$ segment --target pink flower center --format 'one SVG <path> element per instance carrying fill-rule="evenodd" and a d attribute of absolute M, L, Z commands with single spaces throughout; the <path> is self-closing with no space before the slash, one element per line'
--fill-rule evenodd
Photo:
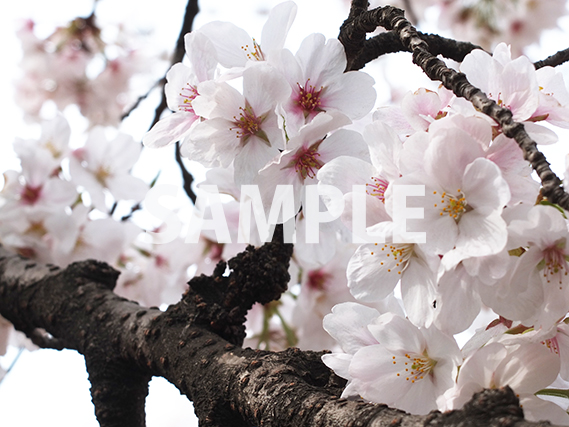
<path fill-rule="evenodd" d="M 322 85 L 318 90 L 313 86 L 309 84 L 309 78 L 303 88 L 298 82 L 298 93 L 295 100 L 304 113 L 305 118 L 309 116 L 313 113 L 323 111 L 320 107 L 322 103 L 321 96 L 323 89 Z"/>
<path fill-rule="evenodd" d="M 560 349 L 559 343 L 558 342 L 557 337 L 554 337 L 541 342 L 553 353 L 557 355 L 559 355 Z"/>
<path fill-rule="evenodd" d="M 544 257 L 538 266 L 539 269 L 543 269 L 543 276 L 547 283 L 551 283 L 551 279 L 556 280 L 560 286 L 559 289 L 562 289 L 564 278 L 568 273 L 567 259 L 563 250 L 565 246 L 565 242 L 563 241 L 555 244 L 549 247 L 544 250 Z"/>
<path fill-rule="evenodd" d="M 331 275 L 321 270 L 313 270 L 308 273 L 308 279 L 307 286 L 312 290 L 325 290 L 326 282 L 330 279 Z"/>
<path fill-rule="evenodd" d="M 195 113 L 191 104 L 194 99 L 198 96 L 197 88 L 187 83 L 186 86 L 181 89 L 179 96 L 183 99 L 182 103 L 178 105 L 179 111 Z"/>
<path fill-rule="evenodd" d="M 375 197 L 379 198 L 383 202 L 385 202 L 384 194 L 387 188 L 389 183 L 381 178 L 375 177 L 371 177 L 371 183 L 366 183 L 366 194 Z"/>
<path fill-rule="evenodd" d="M 35 204 L 41 196 L 42 186 L 33 187 L 26 185 L 22 191 L 20 195 L 21 200 L 24 204 L 31 205 Z"/>
<path fill-rule="evenodd" d="M 162 267 L 167 268 L 169 265 L 168 259 L 164 257 L 161 255 L 156 255 L 155 259 L 155 263 L 156 267 Z"/>
<path fill-rule="evenodd" d="M 296 171 L 303 180 L 308 177 L 312 179 L 315 177 L 317 172 L 324 164 L 318 157 L 321 157 L 317 150 L 322 140 L 305 149 L 300 149 L 288 166 L 294 166 Z"/>
<path fill-rule="evenodd" d="M 240 110 L 239 117 L 235 116 L 233 117 L 235 126 L 231 127 L 230 130 L 235 130 L 237 138 L 240 138 L 245 144 L 250 137 L 255 135 L 261 137 L 269 146 L 270 144 L 267 137 L 260 127 L 263 121 L 263 117 L 257 117 L 251 106 L 247 105 L 244 107 L 239 107 Z"/>

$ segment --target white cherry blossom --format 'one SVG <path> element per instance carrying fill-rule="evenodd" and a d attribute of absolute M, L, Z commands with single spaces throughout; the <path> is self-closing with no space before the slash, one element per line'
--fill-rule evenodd
<path fill-rule="evenodd" d="M 289 100 L 283 104 L 284 120 L 288 136 L 292 138 L 297 134 L 300 128 L 321 112 L 339 111 L 352 119 L 360 119 L 366 115 L 374 105 L 376 97 L 373 78 L 365 73 L 357 71 L 345 72 L 347 62 L 343 46 L 337 39 L 326 40 L 324 35 L 315 33 L 304 39 L 296 55 L 285 49 L 279 52 L 275 65 L 283 74 L 291 86 L 292 94 Z"/>
<path fill-rule="evenodd" d="M 97 127 L 91 131 L 84 146 L 75 150 L 70 160 L 70 172 L 74 180 L 85 188 L 90 195 L 93 206 L 103 212 L 107 210 L 104 190 L 108 190 L 116 201 L 123 200 L 132 200 L 138 202 L 144 198 L 149 187 L 140 179 L 130 174 L 130 170 L 139 158 L 142 147 L 131 136 L 124 134 L 117 134 L 114 139 L 108 139 L 103 128 Z"/>
<path fill-rule="evenodd" d="M 265 61 L 272 54 L 283 48 L 287 35 L 296 15 L 297 5 L 291 1 L 286 1 L 274 7 L 269 14 L 267 21 L 263 27 L 260 42 L 249 36 L 246 31 L 229 22 L 213 21 L 199 28 L 196 32 L 206 35 L 212 42 L 221 65 L 228 68 L 239 67 L 245 67 L 249 61 Z"/>
<path fill-rule="evenodd" d="M 369 311 L 367 333 L 360 333 L 364 340 L 356 342 L 356 347 L 349 347 L 344 356 L 324 357 L 324 363 L 328 364 L 339 375 L 349 379 L 348 387 L 343 391 L 343 396 L 359 395 L 369 401 L 386 404 L 416 414 L 425 414 L 437 408 L 436 399 L 453 386 L 458 366 L 462 359 L 456 341 L 433 327 L 421 329 L 415 327 L 410 321 L 392 313 L 387 313 L 372 319 L 373 312 Z M 328 326 L 329 332 L 342 343 L 343 334 L 338 334 L 341 330 L 333 324 Z"/>
<path fill-rule="evenodd" d="M 289 96 L 290 90 L 285 80 L 268 65 L 259 65 L 245 70 L 243 74 L 243 94 L 225 82 L 205 82 L 198 86 L 200 96 L 193 101 L 195 112 L 207 119 L 195 126 L 182 146 L 182 154 L 207 166 L 217 166 L 228 167 L 234 160 L 235 178 L 238 184 L 250 184 L 257 174 L 271 159 L 279 154 L 279 149 L 283 149 L 285 141 L 283 131 L 279 128 L 275 107 Z"/>
<path fill-rule="evenodd" d="M 547 419 L 558 425 L 569 425 L 569 416 L 559 406 L 536 397 L 534 393 L 550 385 L 556 378 L 559 371 L 559 359 L 541 344 L 529 343 L 507 347 L 500 343 L 490 343 L 476 352 L 464 362 L 460 370 L 456 387 L 447 392 L 444 399 L 440 399 L 446 410 L 457 409 L 472 398 L 472 394 L 480 391 L 484 388 L 499 388 L 507 385 L 511 387 L 519 398 L 526 418 L 531 421 L 536 421 Z"/>
<path fill-rule="evenodd" d="M 199 83 L 213 79 L 217 63 L 216 57 L 212 54 L 213 46 L 208 38 L 202 34 L 195 32 L 187 34 L 184 39 L 186 54 L 189 60 L 190 68 L 182 63 L 175 64 L 168 72 L 166 76 L 167 82 L 164 88 L 169 109 L 175 112 L 157 122 L 143 138 L 144 146 L 155 147 L 162 147 L 178 141 L 183 141 L 188 135 L 193 124 L 201 117 L 195 113 L 192 103 L 198 95 L 197 87 Z"/>

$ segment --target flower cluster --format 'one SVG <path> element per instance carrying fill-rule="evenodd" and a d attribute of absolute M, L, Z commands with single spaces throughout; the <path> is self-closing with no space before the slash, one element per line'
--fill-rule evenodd
<path fill-rule="evenodd" d="M 89 133 L 83 145 L 75 149 L 70 148 L 71 131 L 68 122 L 61 114 L 42 123 L 41 135 L 36 139 L 17 139 L 12 146 L 20 159 L 21 171 L 9 170 L 3 173 L 3 187 L 0 193 L 0 243 L 25 257 L 41 262 L 65 267 L 71 262 L 95 258 L 107 263 L 122 272 L 115 292 L 149 306 L 175 302 L 184 290 L 187 279 L 186 269 L 199 258 L 179 249 L 183 242 L 179 239 L 167 245 L 151 245 L 138 238 L 144 231 L 133 222 L 125 220 L 137 211 L 149 188 L 147 183 L 131 174 L 132 167 L 138 161 L 142 146 L 127 134 L 117 133 L 112 138 L 104 128 L 94 127 Z M 10 335 L 11 325 L 0 317 L 0 355 L 5 353 L 5 344 Z"/>
<path fill-rule="evenodd" d="M 442 87 L 438 92 L 422 89 L 406 95 L 399 106 L 384 107 L 371 112 L 375 98 L 372 78 L 363 72 L 344 72 L 346 61 L 341 44 L 316 33 L 305 38 L 295 55 L 283 46 L 297 6 L 287 1 L 273 9 L 258 41 L 228 22 L 212 22 L 186 36 L 186 48 L 189 65 L 177 64 L 169 72 L 166 93 L 172 114 L 161 121 L 143 138 L 146 146 L 159 147 L 182 139 L 182 154 L 211 168 L 203 189 L 216 185 L 234 198 L 224 206 L 231 211 L 255 198 L 241 186 L 257 186 L 264 212 L 276 223 L 294 222 L 297 230 L 289 293 L 281 302 L 253 309 L 248 322 L 252 333 L 247 343 L 280 349 L 292 344 L 313 349 L 331 347 L 336 350 L 322 360 L 349 382 L 343 394 L 384 403 L 418 414 L 460 407 L 477 390 L 508 385 L 521 396 L 528 419 L 547 419 L 569 426 L 569 417 L 559 406 L 536 397 L 558 378 L 569 380 L 565 373 L 565 317 L 569 309 L 568 223 L 561 209 L 539 200 L 539 187 L 516 142 L 506 137 L 496 123 Z M 541 124 L 564 125 L 567 121 L 567 94 L 561 76 L 548 67 L 537 71 L 526 57 L 512 58 L 509 45 L 499 44 L 492 57 L 483 51 L 474 51 L 462 62 L 461 71 L 500 105 L 508 107 L 538 143 L 555 143 L 556 134 Z M 497 317 L 461 349 L 453 336 L 470 328 L 478 316 L 491 312 Z M 302 238 L 315 223 L 306 215 L 314 203 L 329 215 L 319 223 L 319 243 Z M 404 187 L 421 190 L 407 196 L 404 207 L 420 215 L 408 217 L 403 232 L 398 225 L 401 203 L 396 189 Z M 273 216 L 281 185 L 292 187 L 294 209 Z M 358 226 L 365 243 L 357 245 L 353 234 Z M 365 211 L 356 208 L 355 200 L 365 199 Z M 209 250 L 222 251 L 213 244 Z"/>
<path fill-rule="evenodd" d="M 508 385 L 518 394 L 529 420 L 546 419 L 569 426 L 569 415 L 559 406 L 539 396 L 558 393 L 553 387 L 567 388 L 569 380 L 569 227 L 565 210 L 542 199 L 530 167 L 517 143 L 504 135 L 498 124 L 468 103 L 442 87 L 435 91 L 422 88 L 406 94 L 398 105 L 377 108 L 373 77 L 361 71 L 345 72 L 347 60 L 341 42 L 314 33 L 306 37 L 294 53 L 284 46 L 297 9 L 293 1 L 284 1 L 271 11 L 258 39 L 229 22 L 211 22 L 185 36 L 186 62 L 175 64 L 167 74 L 166 99 L 171 113 L 156 123 L 143 139 L 144 146 L 157 149 L 181 141 L 181 155 L 210 169 L 199 187 L 196 208 L 202 228 L 195 244 L 177 237 L 170 244 L 148 244 L 137 238 L 142 230 L 131 221 L 150 186 L 130 173 L 142 149 L 131 137 L 93 126 L 81 148 L 69 148 L 70 128 L 62 116 L 44 123 L 39 140 L 18 140 L 13 146 L 21 161 L 21 171 L 7 171 L 0 199 L 0 241 L 23 255 L 62 266 L 82 258 L 98 258 L 122 270 L 117 292 L 151 306 L 174 301 L 185 287 L 190 265 L 194 274 L 211 273 L 218 260 L 227 260 L 249 244 L 260 245 L 276 224 L 284 224 L 285 238 L 295 242 L 289 289 L 280 301 L 253 307 L 248 316 L 246 345 L 275 349 L 296 345 L 304 349 L 333 349 L 322 361 L 348 382 L 342 396 L 384 403 L 417 414 L 460 408 L 476 391 Z M 45 99 L 53 99 L 60 108 L 76 102 L 93 124 L 116 123 L 120 109 L 117 93 L 125 92 L 128 73 L 119 58 L 93 79 L 86 78 L 86 63 L 105 50 L 94 21 L 76 20 L 44 42 L 36 39 L 30 25 L 20 33 L 26 49 L 22 90 L 33 88 L 33 97 L 20 92 L 26 111 L 36 115 Z M 558 138 L 552 127 L 569 127 L 569 97 L 562 76 L 549 66 L 536 70 L 527 57 L 512 58 L 512 46 L 498 43 L 492 56 L 480 49 L 468 54 L 459 68 L 472 83 L 513 114 L 538 144 L 553 144 Z M 467 27 L 482 25 L 479 17 L 489 15 L 482 33 L 533 37 L 530 30 L 552 25 L 551 15 L 541 14 L 543 23 L 529 18 L 542 4 L 531 0 L 499 2 L 444 1 L 442 17 L 461 16 L 453 21 Z M 220 212 L 225 216 L 225 236 L 222 240 L 215 225 L 207 229 Z M 8 329 L 0 317 L 0 353 Z M 112 103 L 84 102 L 90 95 L 101 97 Z M 471 335 L 466 345 L 454 337 L 466 331 Z M 231 199 L 214 209 L 221 192 Z M 254 216 L 242 217 L 244 205 L 253 208 Z M 552 1 L 548 13 L 556 9 L 562 2 Z M 517 23 L 501 21 L 506 12 Z M 118 215 L 127 204 L 132 211 Z"/>
<path fill-rule="evenodd" d="M 131 81 L 134 74 L 148 73 L 150 69 L 150 58 L 144 56 L 135 46 L 134 37 L 123 28 L 118 28 L 117 37 L 113 40 L 108 40 L 96 23 L 95 14 L 85 18 L 76 18 L 66 26 L 57 28 L 49 37 L 42 39 L 34 33 L 34 22 L 29 20 L 18 31 L 24 54 L 21 64 L 23 75 L 16 83 L 16 103 L 29 117 L 37 120 L 46 101 L 52 101 L 61 112 L 70 104 L 77 104 L 82 115 L 88 119 L 91 126 L 118 126 L 127 106 L 131 105 L 135 99 L 132 92 Z"/>

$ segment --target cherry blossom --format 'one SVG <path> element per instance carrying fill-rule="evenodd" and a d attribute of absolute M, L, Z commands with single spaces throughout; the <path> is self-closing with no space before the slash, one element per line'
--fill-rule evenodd
<path fill-rule="evenodd" d="M 349 379 L 349 384 L 344 391 L 343 396 L 360 395 L 367 400 L 384 403 L 415 414 L 425 414 L 437 408 L 436 399 L 453 386 L 457 368 L 462 359 L 456 341 L 434 328 L 418 329 L 407 320 L 391 312 L 372 318 L 368 317 L 367 334 L 363 335 L 366 340 L 354 348 L 349 348 L 353 357 L 326 357 L 322 359 L 327 365 L 330 360 L 344 362 L 328 365 L 339 375 Z M 343 336 L 336 332 L 333 324 L 327 327 L 342 340 Z"/>
<path fill-rule="evenodd" d="M 500 343 L 491 343 L 476 352 L 464 362 L 461 367 L 456 387 L 447 392 L 444 399 L 447 410 L 459 408 L 471 398 L 472 394 L 485 388 L 499 388 L 507 385 L 511 387 L 519 398 L 527 419 L 535 421 L 546 419 L 560 425 L 569 425 L 569 415 L 556 405 L 537 398 L 534 393 L 550 385 L 555 379 L 559 370 L 559 359 L 544 346 L 540 344 L 528 343 L 507 347 Z"/>
<path fill-rule="evenodd" d="M 344 49 L 340 42 L 336 39 L 326 40 L 322 34 L 312 34 L 303 41 L 296 55 L 285 49 L 279 52 L 278 58 L 275 62 L 277 68 L 282 71 L 292 89 L 292 94 L 289 100 L 283 104 L 285 126 L 289 137 L 296 135 L 301 126 L 309 122 L 319 113 L 325 111 L 340 111 L 351 119 L 359 119 L 365 116 L 371 109 L 375 103 L 376 95 L 373 88 L 374 80 L 368 74 L 361 72 L 344 72 L 346 67 L 346 59 Z"/>
<path fill-rule="evenodd" d="M 567 92 L 559 83 L 561 76 L 553 77 L 551 71 L 545 70 L 539 73 L 541 82 L 538 82 L 538 73 L 529 59 L 524 55 L 512 60 L 510 49 L 505 43 L 500 43 L 496 48 L 492 56 L 481 50 L 475 50 L 465 57 L 461 65 L 461 69 L 472 83 L 481 89 L 501 106 L 509 108 L 513 114 L 514 120 L 523 122 L 528 133 L 539 143 L 546 144 L 555 142 L 557 138 L 556 134 L 550 130 L 534 123 L 544 120 L 548 121 L 550 113 L 553 120 L 559 123 L 567 114 L 566 108 Z M 564 101 L 563 105 L 554 98 L 554 90 Z M 541 83 L 549 87 L 546 92 Z"/>
<path fill-rule="evenodd" d="M 227 68 L 238 67 L 245 67 L 248 61 L 265 61 L 272 54 L 283 48 L 287 34 L 295 18 L 297 7 L 293 1 L 286 1 L 274 7 L 269 14 L 267 21 L 263 27 L 260 42 L 248 35 L 246 31 L 229 22 L 214 21 L 201 27 L 196 31 L 207 36 L 214 45 L 220 64 Z"/>
<path fill-rule="evenodd" d="M 180 63 L 175 64 L 168 72 L 166 76 L 167 81 L 165 88 L 166 99 L 169 107 L 174 113 L 158 121 L 143 138 L 143 143 L 150 147 L 162 147 L 178 141 L 182 141 L 187 137 L 192 126 L 199 118 L 192 106 L 193 100 L 198 96 L 197 85 L 202 82 L 213 79 L 218 60 L 212 54 L 213 47 L 209 39 L 201 33 L 193 32 L 187 34 L 184 39 L 185 43 L 186 55 L 189 59 L 190 67 Z"/>
<path fill-rule="evenodd" d="M 249 245 L 263 245 L 255 217 L 240 218 L 242 208 L 255 197 L 250 188 L 258 189 L 265 215 L 271 213 L 279 185 L 292 187 L 293 207 L 270 222 L 296 224 L 289 288 L 279 301 L 255 305 L 247 316 L 245 345 L 276 351 L 292 346 L 314 350 L 332 349 L 321 360 L 348 382 L 341 395 L 389 405 L 415 414 L 457 409 L 483 388 L 511 387 L 517 393 L 527 417 L 569 425 L 565 410 L 538 397 L 553 387 L 566 388 L 569 380 L 568 219 L 565 211 L 544 199 L 517 142 L 507 137 L 495 121 L 440 85 L 410 90 L 399 102 L 371 111 L 376 101 L 373 76 L 361 71 L 346 71 L 347 59 L 342 43 L 316 32 L 304 38 L 295 53 L 284 46 L 298 6 L 287 0 L 270 11 L 259 40 L 229 22 L 211 22 L 185 36 L 185 62 L 173 65 L 166 75 L 165 96 L 171 113 L 158 121 L 142 138 L 144 146 L 158 148 L 180 141 L 182 156 L 207 168 L 205 181 L 198 185 L 196 207 L 188 216 L 183 208 L 172 212 L 185 219 L 191 232 L 196 215 L 211 219 L 203 190 L 231 200 L 221 203 L 230 239 L 219 241 L 217 230 L 205 228 L 196 239 L 177 236 L 170 244 L 151 244 L 140 237 L 147 204 L 142 203 L 149 185 L 133 175 L 142 147 L 133 138 L 116 130 L 132 97 L 131 80 L 150 67 L 144 52 L 121 30 L 115 42 L 103 37 L 95 16 L 73 20 L 42 40 L 29 20 L 19 32 L 24 52 L 15 100 L 35 120 L 47 111 L 46 103 L 64 112 L 43 123 L 39 139 L 17 139 L 13 147 L 22 164 L 20 170 L 6 171 L 0 197 L 0 243 L 38 261 L 62 265 L 90 257 L 105 261 L 122 272 L 115 292 L 149 306 L 177 302 L 192 275 L 211 274 L 220 261 L 226 261 Z M 549 126 L 569 127 L 569 95 L 561 73 L 550 67 L 538 68 L 520 53 L 519 40 L 533 40 L 538 28 L 554 26 L 564 1 L 505 0 L 501 2 L 445 0 L 416 0 L 419 21 L 433 3 L 440 9 L 440 21 L 457 30 L 471 32 L 489 49 L 501 37 L 512 44 L 498 43 L 492 55 L 481 49 L 473 50 L 459 66 L 468 79 L 503 108 L 508 108 L 537 143 L 556 143 L 557 135 Z M 406 208 L 419 208 L 425 217 L 405 219 L 408 232 L 425 232 L 426 240 L 398 241 L 395 231 L 402 216 L 396 210 L 397 190 L 408 185 L 423 188 L 425 196 L 407 196 Z M 83 145 L 78 144 L 64 115 L 75 112 L 87 118 L 88 137 Z M 0 317 L 0 355 L 13 328 Z M 330 221 L 314 222 L 309 214 L 316 208 Z M 170 226 L 165 223 L 153 229 L 156 233 Z M 357 202 L 365 199 L 365 212 Z"/>
<path fill-rule="evenodd" d="M 503 208 L 510 199 L 510 191 L 497 166 L 492 162 L 484 158 L 482 147 L 467 133 L 458 128 L 450 129 L 441 128 L 434 132 L 429 132 L 430 143 L 425 152 L 424 170 L 409 174 L 395 181 L 393 185 L 425 185 L 425 197 L 408 198 L 408 206 L 424 208 L 424 220 L 409 220 L 409 230 L 426 232 L 426 247 L 443 256 L 443 265 L 447 270 L 467 258 L 495 254 L 503 249 L 507 240 L 507 231 L 506 224 L 501 216 Z M 391 204 L 390 191 L 388 187 L 386 202 L 389 212 Z M 454 165 L 450 168 L 442 168 L 441 165 Z"/>
<path fill-rule="evenodd" d="M 195 112 L 207 119 L 194 127 L 182 147 L 182 154 L 207 166 L 220 166 L 227 167 L 234 160 L 235 178 L 239 184 L 250 184 L 260 169 L 284 148 L 284 134 L 279 127 L 275 107 L 290 95 L 290 90 L 284 79 L 269 66 L 260 65 L 246 69 L 243 74 L 243 94 L 224 82 L 205 82 L 198 86 L 200 96 L 193 101 Z"/>
<path fill-rule="evenodd" d="M 285 184 L 292 185 L 296 213 L 300 207 L 304 198 L 306 185 L 318 184 L 317 173 L 322 166 L 336 157 L 344 155 L 365 159 L 369 157 L 368 149 L 361 135 L 357 132 L 341 129 L 327 136 L 328 132 L 332 132 L 341 126 L 349 123 L 349 118 L 339 113 L 324 113 L 317 116 L 300 130 L 297 136 L 288 140 L 287 149 L 276 157 L 260 171 L 256 182 L 259 186 L 265 208 L 267 212 L 272 202 L 276 186 Z M 284 218 L 285 222 L 289 218 Z"/>
<path fill-rule="evenodd" d="M 89 193 L 93 206 L 102 211 L 107 211 L 104 189 L 108 190 L 116 201 L 123 200 L 133 200 L 138 202 L 143 199 L 148 189 L 148 185 L 139 178 L 132 176 L 129 171 L 136 162 L 140 154 L 141 146 L 133 140 L 131 136 L 124 134 L 119 134 L 113 139 L 108 139 L 103 128 L 94 128 L 90 133 L 84 146 L 74 151 L 70 161 L 70 171 L 73 178 L 78 184 L 83 186 Z"/>
<path fill-rule="evenodd" d="M 567 288 L 569 281 L 569 271 L 567 241 L 569 234 L 567 227 L 567 223 L 559 211 L 550 206 L 536 205 L 528 213 L 526 220 L 512 221 L 509 227 L 512 237 L 509 244 L 523 243 L 524 250 L 516 269 L 516 281 L 511 281 L 519 290 L 537 288 L 533 293 L 533 313 L 527 306 L 521 314 L 511 319 L 522 320 L 527 325 L 548 328 L 566 315 L 569 302 Z"/>

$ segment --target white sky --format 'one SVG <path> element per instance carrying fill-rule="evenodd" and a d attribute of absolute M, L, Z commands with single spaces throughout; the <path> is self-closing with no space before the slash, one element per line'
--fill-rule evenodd
<path fill-rule="evenodd" d="M 43 350 L 23 353 L 13 369 L 0 384 L 0 426 L 85 427 L 98 426 L 93 412 L 83 358 L 72 351 L 59 352 Z M 77 16 L 87 16 L 92 8 L 92 2 L 87 0 L 20 0 L 4 7 L 0 17 L 0 38 L 3 42 L 3 57 L 0 82 L 0 114 L 2 126 L 2 136 L 0 142 L 0 172 L 19 166 L 11 151 L 11 144 L 15 137 L 32 137 L 37 130 L 23 123 L 21 112 L 14 105 L 11 83 L 18 74 L 19 42 L 14 34 L 20 19 L 31 18 L 36 21 L 38 29 L 47 33 L 57 24 L 62 25 Z M 186 0 L 163 0 L 159 2 L 141 2 L 137 0 L 101 0 L 97 8 L 100 21 L 126 22 L 139 28 L 155 29 L 153 40 L 157 45 L 170 49 L 174 44 L 178 34 L 185 7 Z M 312 32 L 322 32 L 328 37 L 337 37 L 339 27 L 346 14 L 346 0 L 297 0 L 298 14 L 289 36 L 288 47 L 294 51 L 304 37 Z M 196 20 L 196 28 L 212 20 L 232 21 L 258 37 L 268 11 L 282 0 L 201 0 L 201 12 Z M 151 382 L 151 393 L 147 400 L 147 423 L 148 427 L 198 426 L 190 404 L 174 387 L 161 378 Z M 401 85 L 401 90 L 415 89 L 429 83 L 411 63 L 407 54 L 391 59 L 391 67 L 384 69 L 378 66 L 374 68 L 389 80 Z M 569 46 L 569 35 L 553 30 L 547 34 L 544 40 L 545 49 L 531 49 L 532 60 L 541 59 L 558 50 Z M 139 172 L 153 179 L 158 168 L 172 161 L 172 150 L 153 151 L 144 150 L 144 169 Z M 123 127 L 139 139 L 148 126 L 151 112 L 157 103 L 158 94 L 150 98 L 145 109 Z M 564 157 L 569 148 L 554 151 L 551 158 L 558 173 L 564 171 Z M 176 166 L 167 168 L 161 180 L 178 180 Z M 378 85 L 379 99 L 388 99 L 386 87 Z M 2 362 L 7 364 L 17 353 L 13 349 Z M 569 66 L 563 68 L 567 80 Z M 566 18 L 561 25 L 569 27 Z M 78 139 L 82 134 L 73 134 Z"/>

